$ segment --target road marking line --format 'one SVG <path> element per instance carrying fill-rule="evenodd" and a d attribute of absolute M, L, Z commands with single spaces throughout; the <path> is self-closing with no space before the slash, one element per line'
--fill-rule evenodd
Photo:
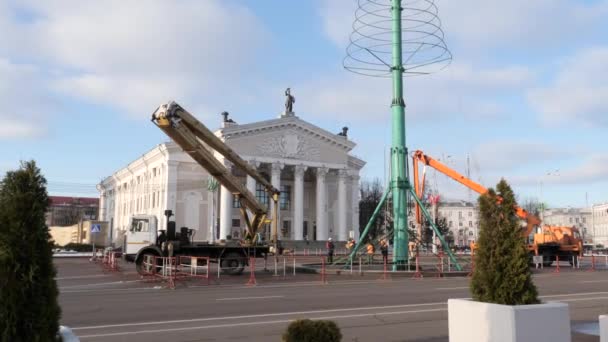
<path fill-rule="evenodd" d="M 342 312 L 368 310 L 381 310 L 414 307 L 419 307 L 443 305 L 447 305 L 447 302 L 437 302 L 435 303 L 409 304 L 402 305 L 382 306 L 347 308 L 321 310 L 301 311 L 264 314 L 248 315 L 204 318 L 196 319 L 190 319 L 166 321 L 145 322 L 135 323 L 116 324 L 95 326 L 75 327 L 71 330 L 85 330 L 122 327 L 139 326 L 182 323 L 213 321 L 247 319 L 251 318 L 268 317 L 295 315 L 300 315 L 317 314 L 335 312 Z"/>
<path fill-rule="evenodd" d="M 137 282 L 141 282 L 138 280 L 134 280 L 130 281 L 120 281 L 103 283 L 89 284 L 81 285 L 65 286 L 59 287 L 60 292 L 62 289 L 79 288 L 93 287 L 107 285 L 114 285 L 132 283 Z"/>
<path fill-rule="evenodd" d="M 456 287 L 440 288 L 435 288 L 435 290 L 456 290 L 467 289 L 471 288 L 467 286 L 465 287 Z"/>
<path fill-rule="evenodd" d="M 597 283 L 608 282 L 608 280 L 592 280 L 588 281 L 582 281 L 579 283 Z"/>
<path fill-rule="evenodd" d="M 608 292 L 590 292 L 586 293 L 581 293 L 565 294 L 551 295 L 547 295 L 539 296 L 540 298 L 555 297 L 564 297 L 577 296 L 596 295 L 603 295 L 608 294 Z"/>
<path fill-rule="evenodd" d="M 127 288 L 106 288 L 100 289 L 76 290 L 60 291 L 60 294 L 81 293 L 87 293 L 92 292 L 100 294 L 104 292 L 130 291 L 149 290 L 155 290 L 162 289 L 162 287 L 158 287 L 154 286 L 155 287 L 149 287 Z"/>
<path fill-rule="evenodd" d="M 591 297 L 587 298 L 583 298 L 567 299 L 561 299 L 558 301 L 563 302 L 569 302 L 584 301 L 595 300 L 604 299 L 608 299 L 608 297 Z"/>
<path fill-rule="evenodd" d="M 107 277 L 110 275 L 89 275 L 87 276 L 74 276 L 66 277 L 54 278 L 57 280 L 62 280 L 77 279 L 96 278 L 103 277 Z"/>
<path fill-rule="evenodd" d="M 265 325 L 287 323 L 292 321 L 295 319 L 287 319 L 283 320 L 279 320 L 258 322 L 250 322 L 236 323 L 212 325 L 195 327 L 176 328 L 149 330 L 135 331 L 101 334 L 88 335 L 78 336 L 81 338 L 86 338 L 105 337 L 129 335 L 170 332 L 196 330 L 242 326 Z M 431 309 L 406 311 L 384 312 L 361 314 L 346 315 L 336 316 L 316 317 L 313 319 L 317 320 L 338 319 L 357 318 L 375 316 L 386 316 L 403 314 L 420 313 L 430 312 L 447 311 L 447 308 L 441 308 L 439 309 Z"/>
<path fill-rule="evenodd" d="M 279 298 L 283 298 L 286 296 L 262 296 L 258 297 L 247 297 L 227 298 L 221 298 L 215 300 L 217 301 L 230 301 L 245 300 L 262 299 Z"/>

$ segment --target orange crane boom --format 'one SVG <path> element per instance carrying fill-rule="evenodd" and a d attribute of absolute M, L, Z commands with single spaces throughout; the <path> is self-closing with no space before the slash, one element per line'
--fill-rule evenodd
<path fill-rule="evenodd" d="M 424 173 L 423 175 L 422 184 L 419 180 L 418 163 L 432 167 L 443 174 L 462 184 L 468 188 L 482 195 L 486 193 L 488 189 L 466 177 L 442 163 L 425 154 L 422 151 L 418 150 L 414 152 L 412 157 L 413 161 L 414 188 L 416 193 L 420 198 L 424 191 Z M 541 222 L 539 218 L 516 205 L 516 212 L 517 216 L 526 221 L 527 225 L 526 230 L 522 233 L 526 237 L 532 233 L 535 226 L 538 226 Z M 416 204 L 416 214 L 418 223 L 421 223 L 421 219 L 420 208 Z"/>

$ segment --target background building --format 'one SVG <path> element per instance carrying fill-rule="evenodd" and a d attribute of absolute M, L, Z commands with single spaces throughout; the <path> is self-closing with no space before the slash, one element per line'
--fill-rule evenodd
<path fill-rule="evenodd" d="M 591 206 L 592 216 L 591 221 L 592 219 L 591 225 L 594 237 L 594 245 L 600 244 L 607 248 L 608 244 L 608 202 L 603 204 L 599 204 Z"/>
<path fill-rule="evenodd" d="M 592 227 L 591 209 L 587 208 L 553 208 L 553 209 L 545 209 L 542 215 L 544 224 L 550 225 L 571 227 L 574 226 L 578 228 L 586 244 L 594 242 L 594 233 Z"/>
<path fill-rule="evenodd" d="M 478 208 L 474 203 L 463 201 L 448 201 L 444 202 L 440 202 L 438 206 L 438 212 L 439 218 L 445 218 L 449 227 L 453 234 L 455 246 L 464 247 L 470 246 L 470 243 L 476 241 L 478 237 L 479 224 L 478 213 Z"/>
<path fill-rule="evenodd" d="M 68 197 L 58 196 L 49 196 L 50 202 L 49 210 L 46 215 L 46 226 L 68 226 L 76 224 L 83 220 L 96 220 L 99 212 L 99 198 Z"/>
<path fill-rule="evenodd" d="M 345 240 L 350 236 L 358 237 L 359 172 L 366 162 L 348 153 L 357 145 L 347 138 L 347 130 L 334 134 L 289 114 L 270 120 L 240 125 L 225 116 L 221 128 L 215 134 L 252 165 L 277 188 L 281 189 L 279 235 L 282 240 L 325 240 L 330 237 L 339 240 Z M 110 230 L 127 230 L 130 217 L 137 214 L 155 215 L 161 227 L 166 225 L 163 214 L 165 209 L 173 210 L 178 227 L 185 226 L 196 230 L 195 240 L 209 240 L 241 237 L 245 228 L 235 197 L 223 187 L 214 192 L 209 190 L 209 174 L 174 143 L 170 142 L 159 145 L 97 185 L 100 192 L 100 219 L 109 222 Z M 224 161 L 226 165 L 261 202 L 269 206 L 269 199 L 265 191 L 254 180 Z M 264 234 L 269 237 L 268 229 Z"/>

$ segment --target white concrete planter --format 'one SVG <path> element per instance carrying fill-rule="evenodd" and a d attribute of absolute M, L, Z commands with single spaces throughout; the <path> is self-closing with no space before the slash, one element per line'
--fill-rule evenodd
<path fill-rule="evenodd" d="M 571 342 L 571 337 L 570 321 L 568 305 L 561 303 L 549 303 L 543 304 L 514 306 L 485 303 L 462 299 L 448 299 L 449 342 L 538 342 L 542 341 L 561 342 Z"/>
<path fill-rule="evenodd" d="M 77 337 L 69 327 L 64 326 L 60 326 L 60 329 L 59 334 L 62 340 L 62 342 L 80 342 L 79 338 Z"/>
<path fill-rule="evenodd" d="M 608 342 L 608 315 L 602 315 L 600 316 L 599 317 L 599 322 L 600 338 L 600 342 Z"/>

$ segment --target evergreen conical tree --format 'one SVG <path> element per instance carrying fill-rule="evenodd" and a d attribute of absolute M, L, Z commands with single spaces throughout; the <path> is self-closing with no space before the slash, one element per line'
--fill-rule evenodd
<path fill-rule="evenodd" d="M 46 189 L 46 181 L 34 161 L 22 162 L 20 170 L 8 172 L 0 184 L 0 341 L 6 342 L 25 341 L 55 341 L 58 331 L 60 309 L 57 301 L 58 291 L 55 279 L 56 272 L 52 258 L 52 242 L 45 221 L 45 214 L 50 204 Z"/>
<path fill-rule="evenodd" d="M 529 264 L 529 256 L 516 213 L 516 202 L 514 194 L 507 182 L 503 178 L 497 186 L 497 191 L 491 189 L 479 198 L 479 219 L 480 229 L 475 258 L 475 266 L 470 287 L 473 299 L 482 302 L 510 305 L 519 305 L 539 303 L 537 290 L 532 280 L 532 276 Z"/>

